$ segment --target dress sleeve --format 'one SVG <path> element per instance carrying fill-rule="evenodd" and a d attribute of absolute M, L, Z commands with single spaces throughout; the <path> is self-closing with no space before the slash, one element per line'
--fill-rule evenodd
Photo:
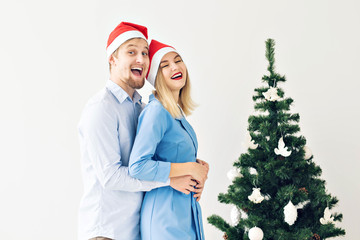
<path fill-rule="evenodd" d="M 170 173 L 171 163 L 169 162 L 160 161 L 154 157 L 158 145 L 162 139 L 168 127 L 169 113 L 159 104 L 152 104 L 150 103 L 143 111 L 139 117 L 136 137 L 130 157 L 129 164 L 129 171 L 131 176 L 142 180 L 163 182 L 167 181 Z"/>
<path fill-rule="evenodd" d="M 88 106 L 82 117 L 81 128 L 79 125 L 79 131 L 81 140 L 83 143 L 83 152 L 89 156 L 87 156 L 101 185 L 106 189 L 111 190 L 117 190 L 134 192 L 139 191 L 149 191 L 154 188 L 165 186 L 169 185 L 169 181 L 156 182 L 144 181 L 131 177 L 126 166 L 122 166 L 120 147 L 117 128 L 118 123 L 116 117 L 112 112 L 113 110 L 107 104 L 102 102 Z"/>

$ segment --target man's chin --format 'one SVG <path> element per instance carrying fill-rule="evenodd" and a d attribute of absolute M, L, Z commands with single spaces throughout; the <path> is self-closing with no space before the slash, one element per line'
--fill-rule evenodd
<path fill-rule="evenodd" d="M 130 86 L 135 89 L 140 89 L 144 86 L 145 82 L 145 79 L 141 79 L 143 80 L 132 81 Z"/>

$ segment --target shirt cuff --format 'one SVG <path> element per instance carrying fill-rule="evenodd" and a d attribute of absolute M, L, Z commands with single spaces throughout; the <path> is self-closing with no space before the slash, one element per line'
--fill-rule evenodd
<path fill-rule="evenodd" d="M 170 184 L 170 178 L 168 178 L 168 179 L 165 184 L 167 185 L 165 186 L 169 186 Z"/>
<path fill-rule="evenodd" d="M 170 181 L 169 178 L 171 166 L 171 163 L 169 162 L 158 161 L 158 170 L 156 175 L 154 181 L 158 181 L 166 183 L 168 181 Z"/>

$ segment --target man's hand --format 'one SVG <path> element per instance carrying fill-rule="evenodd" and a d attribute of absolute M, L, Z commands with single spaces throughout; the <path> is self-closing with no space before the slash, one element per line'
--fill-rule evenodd
<path fill-rule="evenodd" d="M 170 178 L 170 186 L 176 190 L 177 190 L 186 194 L 188 194 L 191 192 L 195 192 L 195 188 L 194 187 L 197 183 L 195 180 L 194 181 L 190 175 L 188 175 L 184 176 L 174 177 Z"/>

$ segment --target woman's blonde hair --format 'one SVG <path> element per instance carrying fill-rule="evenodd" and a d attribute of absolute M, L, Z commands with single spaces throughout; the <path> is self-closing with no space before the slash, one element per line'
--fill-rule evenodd
<path fill-rule="evenodd" d="M 186 81 L 184 87 L 180 90 L 178 103 L 176 103 L 171 91 L 167 86 L 164 79 L 161 69 L 159 67 L 155 81 L 155 90 L 153 92 L 156 98 L 161 102 L 164 107 L 174 118 L 178 118 L 182 116 L 181 110 L 179 108 L 177 104 L 179 104 L 183 111 L 186 116 L 190 115 L 196 106 L 191 97 L 191 89 L 190 78 L 186 69 Z"/>

